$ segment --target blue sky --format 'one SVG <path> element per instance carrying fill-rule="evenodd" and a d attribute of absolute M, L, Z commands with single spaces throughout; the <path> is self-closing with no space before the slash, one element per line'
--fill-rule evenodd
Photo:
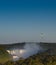
<path fill-rule="evenodd" d="M 56 42 L 56 1 L 54 0 L 0 0 L 0 43 L 7 43 L 22 42 L 40 42 L 41 40 L 41 33 L 45 33 L 43 35 L 43 41 L 48 42 Z"/>

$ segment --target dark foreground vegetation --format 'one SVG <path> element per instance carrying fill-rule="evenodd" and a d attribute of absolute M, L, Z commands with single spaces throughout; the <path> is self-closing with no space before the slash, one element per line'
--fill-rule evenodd
<path fill-rule="evenodd" d="M 25 59 L 21 59 L 17 61 L 13 62 L 14 61 L 8 61 L 5 63 L 4 64 L 0 63 L 0 65 L 56 65 L 56 55 L 49 55 L 49 52 L 48 54 L 49 51 L 49 50 L 45 52 L 39 53 L 29 57 L 30 58 Z"/>

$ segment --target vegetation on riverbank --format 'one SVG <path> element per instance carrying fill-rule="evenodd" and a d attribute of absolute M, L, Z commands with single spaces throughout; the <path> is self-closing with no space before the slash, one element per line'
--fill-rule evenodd
<path fill-rule="evenodd" d="M 0 63 L 2 63 L 2 64 L 12 59 L 11 58 L 11 57 L 8 53 L 7 51 L 6 53 L 6 50 L 4 48 L 0 47 Z"/>

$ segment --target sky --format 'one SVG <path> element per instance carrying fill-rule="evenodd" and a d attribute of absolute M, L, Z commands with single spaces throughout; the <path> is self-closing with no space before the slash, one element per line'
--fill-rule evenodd
<path fill-rule="evenodd" d="M 49 42 L 56 42 L 56 1 L 54 0 L 0 0 L 0 44 L 1 44 L 5 43 L 4 44 L 8 43 L 23 42 L 42 42 L 40 41 Z M 40 34 L 43 33 L 42 35 Z"/>

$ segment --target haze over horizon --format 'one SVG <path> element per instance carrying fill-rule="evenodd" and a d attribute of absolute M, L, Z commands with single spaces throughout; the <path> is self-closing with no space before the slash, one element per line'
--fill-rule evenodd
<path fill-rule="evenodd" d="M 41 39 L 41 33 L 43 33 L 43 41 L 46 42 L 56 42 L 56 1 L 54 0 L 49 1 L 51 0 L 0 0 L 0 41 L 1 45 L 3 43 L 8 43 L 23 42 L 39 42 L 41 41 L 40 37 Z"/>

